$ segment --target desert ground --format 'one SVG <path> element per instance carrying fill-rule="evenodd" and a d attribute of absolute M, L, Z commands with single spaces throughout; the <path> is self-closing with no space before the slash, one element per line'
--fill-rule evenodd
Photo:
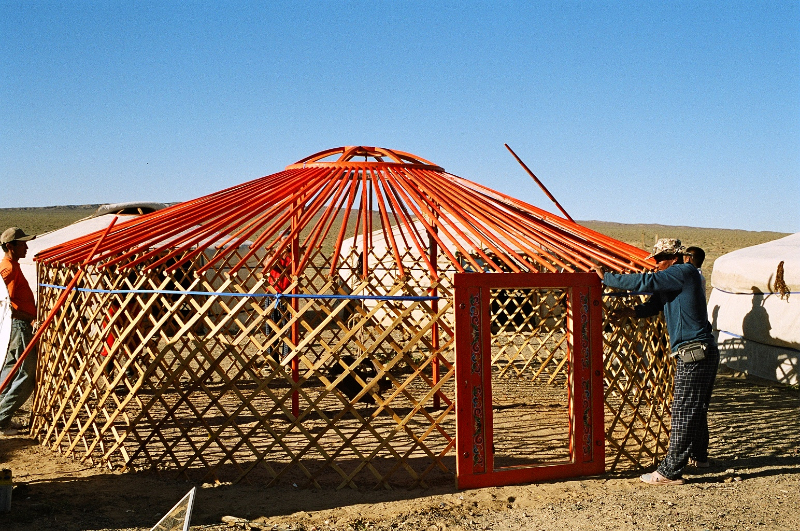
<path fill-rule="evenodd" d="M 1 530 L 149 530 L 191 487 L 198 487 L 191 529 L 336 530 L 435 530 L 442 529 L 485 530 L 630 529 L 653 530 L 680 529 L 693 530 L 800 529 L 800 390 L 749 377 L 723 368 L 718 377 L 710 411 L 712 468 L 687 471 L 687 485 L 671 487 L 650 487 L 637 480 L 641 470 L 553 482 L 460 491 L 451 486 L 422 489 L 374 490 L 370 489 L 314 490 L 282 486 L 266 488 L 257 484 L 195 484 L 151 472 L 121 473 L 93 467 L 58 456 L 24 435 L 0 438 L 0 467 L 13 470 L 14 479 L 12 510 L 0 515 Z M 773 233 L 593 222 L 583 222 L 586 226 L 640 247 L 651 246 L 656 237 L 673 236 L 707 249 L 706 276 L 710 278 L 714 259 L 729 251 L 784 236 Z M 96 206 L 0 210 L 0 226 L 18 225 L 31 232 L 51 230 L 91 214 Z M 17 421 L 27 422 L 26 412 L 20 412 Z"/>

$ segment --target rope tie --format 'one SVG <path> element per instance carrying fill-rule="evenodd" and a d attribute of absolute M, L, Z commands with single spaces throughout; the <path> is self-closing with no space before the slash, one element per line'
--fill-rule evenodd
<path fill-rule="evenodd" d="M 74 288 L 73 291 L 92 293 L 117 294 L 156 294 L 179 295 L 208 296 L 235 297 L 262 298 L 274 298 L 278 300 L 282 298 L 314 299 L 325 300 L 348 300 L 422 301 L 437 300 L 446 298 L 439 296 L 415 296 L 349 295 L 297 294 L 267 293 L 208 292 L 204 291 L 158 290 L 147 290 L 143 289 L 133 290 L 111 290 L 87 288 Z M 65 286 L 49 284 L 39 284 L 40 287 L 63 290 Z"/>

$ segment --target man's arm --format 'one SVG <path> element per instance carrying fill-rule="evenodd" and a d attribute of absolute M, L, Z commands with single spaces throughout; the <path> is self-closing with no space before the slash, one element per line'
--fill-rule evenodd
<path fill-rule="evenodd" d="M 605 286 L 632 291 L 652 292 L 663 291 L 678 291 L 682 289 L 684 282 L 683 276 L 677 268 L 669 268 L 665 270 L 652 273 L 635 273 L 627 274 L 605 273 L 602 280 Z"/>
<path fill-rule="evenodd" d="M 663 303 L 655 293 L 649 300 L 642 304 L 633 307 L 619 308 L 608 313 L 611 319 L 617 321 L 623 318 L 643 318 L 653 316 L 657 314 L 663 310 Z M 613 287 L 619 287 L 623 289 L 634 290 L 638 289 L 634 287 L 624 288 L 612 284 L 615 279 L 621 279 L 624 281 L 626 277 L 641 277 L 646 276 L 641 274 L 618 274 L 606 273 L 603 267 L 599 265 L 592 269 L 599 277 L 604 284 Z M 641 282 L 640 278 L 630 279 L 632 285 L 636 282 Z M 606 283 L 607 278 L 611 281 L 610 285 Z"/>
<path fill-rule="evenodd" d="M 635 316 L 638 318 L 644 318 L 656 315 L 662 311 L 664 305 L 657 293 L 654 293 L 647 301 L 632 308 L 635 312 Z"/>

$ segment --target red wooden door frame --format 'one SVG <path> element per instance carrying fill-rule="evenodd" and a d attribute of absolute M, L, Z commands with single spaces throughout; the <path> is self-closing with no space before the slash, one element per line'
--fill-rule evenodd
<path fill-rule="evenodd" d="M 598 276 L 593 273 L 459 273 L 454 275 L 456 366 L 456 483 L 458 488 L 472 488 L 532 482 L 603 473 L 605 464 L 605 452 L 603 392 L 602 289 Z M 534 465 L 495 469 L 493 462 L 493 419 L 492 415 L 490 289 L 561 288 L 567 290 L 567 327 L 571 337 L 570 360 L 570 462 L 565 464 Z"/>

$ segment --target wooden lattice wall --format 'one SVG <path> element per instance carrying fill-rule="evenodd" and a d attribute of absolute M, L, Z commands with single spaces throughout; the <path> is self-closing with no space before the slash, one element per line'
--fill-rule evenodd
<path fill-rule="evenodd" d="M 440 262 L 440 281 L 432 282 L 426 265 L 409 253 L 401 257 L 408 272 L 401 280 L 392 275 L 395 257 L 388 253 L 368 256 L 369 275 L 364 277 L 354 250 L 334 277 L 329 277 L 330 261 L 321 251 L 313 255 L 302 275 L 292 278 L 288 291 L 308 297 L 276 299 L 268 277 L 262 276 L 257 255 L 250 266 L 228 276 L 225 266 L 196 275 L 206 256 L 198 253 L 192 267 L 185 266 L 173 272 L 87 268 L 79 290 L 59 312 L 41 343 L 32 432 L 44 445 L 73 458 L 117 468 L 162 470 L 198 481 L 249 481 L 317 486 L 423 486 L 452 481 L 455 470 L 453 291 L 447 262 Z M 669 402 L 673 367 L 666 356 L 666 333 L 661 319 L 605 325 L 607 465 L 611 470 L 647 465 L 666 450 Z M 564 349 L 508 347 L 525 341 L 549 345 L 561 317 L 553 314 L 529 328 L 510 329 L 495 345 L 494 365 L 509 376 L 552 386 L 563 385 Z M 40 283 L 64 287 L 76 270 L 49 266 L 40 268 Z M 343 295 L 420 297 L 433 293 L 440 299 L 374 300 L 335 298 Z M 40 311 L 49 311 L 61 291 L 45 287 L 40 294 Z M 505 309 L 501 303 L 495 310 L 512 322 L 519 307 Z M 631 302 L 610 296 L 607 307 Z M 540 311 L 546 298 L 530 301 Z M 208 296 L 198 292 L 241 294 Z"/>

